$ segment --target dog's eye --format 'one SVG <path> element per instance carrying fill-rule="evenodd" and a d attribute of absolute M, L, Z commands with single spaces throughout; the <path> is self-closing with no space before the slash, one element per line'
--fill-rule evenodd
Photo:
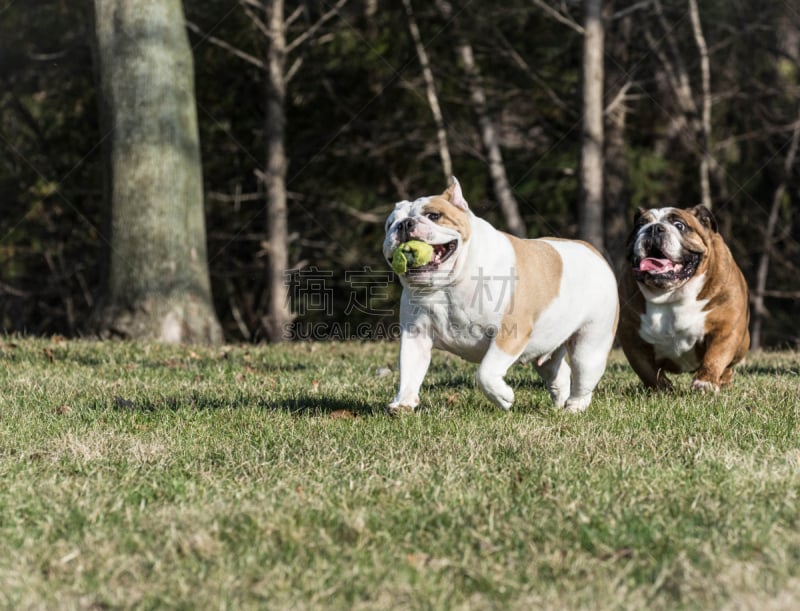
<path fill-rule="evenodd" d="M 680 231 L 681 233 L 685 232 L 687 228 L 685 224 L 681 220 L 677 220 L 673 222 L 674 227 Z"/>
<path fill-rule="evenodd" d="M 442 214 L 437 212 L 429 212 L 425 213 L 425 215 L 429 220 L 434 221 L 434 222 L 439 220 L 442 216 Z"/>

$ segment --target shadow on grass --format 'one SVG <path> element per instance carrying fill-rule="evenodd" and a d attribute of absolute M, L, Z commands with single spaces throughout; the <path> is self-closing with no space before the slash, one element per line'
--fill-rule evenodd
<path fill-rule="evenodd" d="M 752 364 L 748 363 L 740 367 L 735 368 L 734 381 L 738 375 L 761 375 L 765 376 L 788 375 L 800 376 L 800 364 L 771 365 L 761 364 Z"/>
<path fill-rule="evenodd" d="M 384 411 L 383 405 L 378 402 L 368 402 L 361 399 L 348 399 L 326 396 L 317 393 L 270 401 L 261 397 L 248 395 L 229 398 L 221 398 L 198 393 L 192 393 L 185 395 L 160 397 L 156 399 L 144 398 L 129 399 L 118 396 L 113 398 L 110 407 L 115 410 L 148 413 L 158 412 L 163 410 L 174 411 L 185 409 L 200 410 L 255 409 L 286 412 L 292 415 L 313 416 L 336 415 L 340 417 L 381 415 Z"/>
<path fill-rule="evenodd" d="M 69 363 L 95 368 L 103 366 L 119 366 L 119 361 L 134 369 L 153 370 L 195 369 L 197 370 L 208 369 L 222 363 L 228 362 L 232 369 L 240 370 L 246 368 L 250 368 L 261 373 L 301 372 L 311 369 L 315 366 L 302 362 L 292 362 L 280 363 L 258 360 L 246 361 L 241 358 L 233 358 L 228 361 L 227 357 L 214 360 L 208 359 L 196 359 L 184 354 L 171 355 L 165 354 L 158 358 L 150 357 L 141 358 L 135 357 L 128 360 L 118 359 L 116 363 L 112 363 L 98 356 L 83 354 L 57 354 L 52 355 L 56 362 Z M 48 359 L 45 354 L 41 360 Z"/>
<path fill-rule="evenodd" d="M 288 399 L 284 399 L 276 404 L 264 405 L 267 409 L 278 409 L 289 412 L 293 415 L 303 415 L 312 416 L 337 414 L 345 417 L 349 414 L 353 416 L 372 416 L 384 414 L 384 406 L 378 402 L 370 403 L 360 399 L 345 399 L 311 395 Z"/>

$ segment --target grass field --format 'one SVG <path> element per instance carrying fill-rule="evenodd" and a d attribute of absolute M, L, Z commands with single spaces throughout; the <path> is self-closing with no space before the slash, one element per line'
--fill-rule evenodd
<path fill-rule="evenodd" d="M 423 408 L 417 415 L 393 419 L 382 413 L 396 386 L 396 344 L 302 344 L 214 349 L 6 338 L 0 341 L 0 602 L 1 608 L 146 608 L 519 609 L 676 608 L 791 609 L 800 605 L 800 360 L 795 352 L 754 356 L 738 371 L 733 387 L 715 396 L 688 393 L 689 377 L 677 378 L 681 390 L 671 396 L 645 393 L 620 355 L 615 353 L 590 410 L 579 416 L 550 409 L 545 391 L 530 367 L 515 367 L 508 378 L 517 391 L 517 404 L 509 414 L 493 409 L 473 385 L 474 366 L 438 352 L 423 390 Z"/>

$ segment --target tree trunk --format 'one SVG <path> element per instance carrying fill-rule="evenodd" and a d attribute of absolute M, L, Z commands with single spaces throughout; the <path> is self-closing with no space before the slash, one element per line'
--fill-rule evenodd
<path fill-rule="evenodd" d="M 761 349 L 763 321 L 767 314 L 765 303 L 765 297 L 772 247 L 781 207 L 784 203 L 784 199 L 787 193 L 787 183 L 791 178 L 800 144 L 800 115 L 796 122 L 787 156 L 784 161 L 783 170 L 784 176 L 774 192 L 767 224 L 763 235 L 761 252 L 757 269 L 756 286 L 753 293 L 751 337 L 751 350 L 756 351 Z"/>
<path fill-rule="evenodd" d="M 712 202 L 710 184 L 711 156 L 710 148 L 711 144 L 711 104 L 710 81 L 710 64 L 707 46 L 702 30 L 697 0 L 689 0 L 690 14 L 695 41 L 700 55 L 701 65 L 701 75 L 702 109 L 700 131 L 700 179 L 702 203 L 711 210 Z"/>
<path fill-rule="evenodd" d="M 472 103 L 478 119 L 481 139 L 488 158 L 489 171 L 495 192 L 509 232 L 520 237 L 526 236 L 527 232 L 507 177 L 498 138 L 490 116 L 480 70 L 475 62 L 472 47 L 459 29 L 450 4 L 444 0 L 436 0 L 436 6 L 445 19 L 451 20 L 456 31 L 457 39 L 456 50 L 465 73 Z"/>
<path fill-rule="evenodd" d="M 602 251 L 604 247 L 603 230 L 603 137 L 603 80 L 604 28 L 602 14 L 603 0 L 584 0 L 585 11 L 583 61 L 583 120 L 581 162 L 581 197 L 579 205 L 579 237 Z"/>
<path fill-rule="evenodd" d="M 626 143 L 626 125 L 628 109 L 626 105 L 625 95 L 632 82 L 633 77 L 627 74 L 628 54 L 632 17 L 626 16 L 615 23 L 614 31 L 609 36 L 608 61 L 605 72 L 605 89 L 613 100 L 606 109 L 604 140 L 604 183 L 603 190 L 605 229 L 604 237 L 606 249 L 615 269 L 620 269 L 625 259 L 625 244 L 631 220 L 629 174 Z M 608 2 L 609 9 L 613 3 Z"/>
<path fill-rule="evenodd" d="M 698 7 L 696 0 L 689 0 L 689 14 L 701 62 L 701 109 L 698 111 L 689 77 L 689 73 L 681 54 L 678 42 L 674 34 L 675 26 L 670 24 L 667 20 L 660 0 L 651 0 L 661 29 L 657 40 L 646 27 L 644 36 L 650 49 L 659 60 L 664 70 L 664 75 L 675 96 L 680 113 L 672 117 L 668 132 L 681 140 L 686 150 L 692 151 L 698 156 L 700 163 L 699 171 L 701 198 L 702 203 L 711 209 L 713 201 L 711 195 L 710 172 L 714 172 L 720 187 L 721 194 L 726 194 L 725 179 L 725 171 L 714 159 L 710 152 L 711 123 L 710 64 L 707 47 L 702 31 Z M 656 152 L 663 154 L 663 146 L 656 146 Z M 662 48 L 662 41 L 666 42 L 667 52 Z"/>
<path fill-rule="evenodd" d="M 101 333 L 173 343 L 212 343 L 221 341 L 223 335 L 212 305 L 206 250 L 201 168 L 194 94 L 193 65 L 180 0 L 95 0 L 95 29 L 104 122 L 111 130 L 109 139 L 110 259 L 106 295 L 96 313 L 95 325 Z"/>
<path fill-rule="evenodd" d="M 427 100 L 437 128 L 437 139 L 442 167 L 446 184 L 453 173 L 452 164 L 445 125 L 436 90 L 435 83 L 428 56 L 423 43 L 410 0 L 402 0 L 406 12 L 409 29 L 421 66 L 426 88 Z"/>
<path fill-rule="evenodd" d="M 285 112 L 286 88 L 286 38 L 283 0 L 268 0 L 265 4 L 266 17 L 270 36 L 268 41 L 267 62 L 265 134 L 266 146 L 266 170 L 264 178 L 265 184 L 267 216 L 267 236 L 269 259 L 267 269 L 267 312 L 263 322 L 268 340 L 272 342 L 280 342 L 287 338 L 290 325 L 293 319 L 289 306 L 287 287 L 285 275 L 289 267 L 288 250 L 289 243 L 288 230 L 288 213 L 286 183 L 288 164 L 285 148 L 286 117 Z"/>

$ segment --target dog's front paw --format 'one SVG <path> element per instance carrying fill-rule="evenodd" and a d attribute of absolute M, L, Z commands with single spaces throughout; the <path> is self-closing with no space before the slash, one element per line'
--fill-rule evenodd
<path fill-rule="evenodd" d="M 485 375 L 479 369 L 477 381 L 479 386 L 485 395 L 497 406 L 505 410 L 509 410 L 513 404 L 515 395 L 513 389 L 500 377 Z"/>
<path fill-rule="evenodd" d="M 691 389 L 702 393 L 711 392 L 715 393 L 715 394 L 719 392 L 719 386 L 709 381 L 696 378 L 691 382 Z"/>
<path fill-rule="evenodd" d="M 399 416 L 409 414 L 413 414 L 419 402 L 418 395 L 409 399 L 399 399 L 397 398 L 387 405 L 385 412 L 392 416 Z"/>

